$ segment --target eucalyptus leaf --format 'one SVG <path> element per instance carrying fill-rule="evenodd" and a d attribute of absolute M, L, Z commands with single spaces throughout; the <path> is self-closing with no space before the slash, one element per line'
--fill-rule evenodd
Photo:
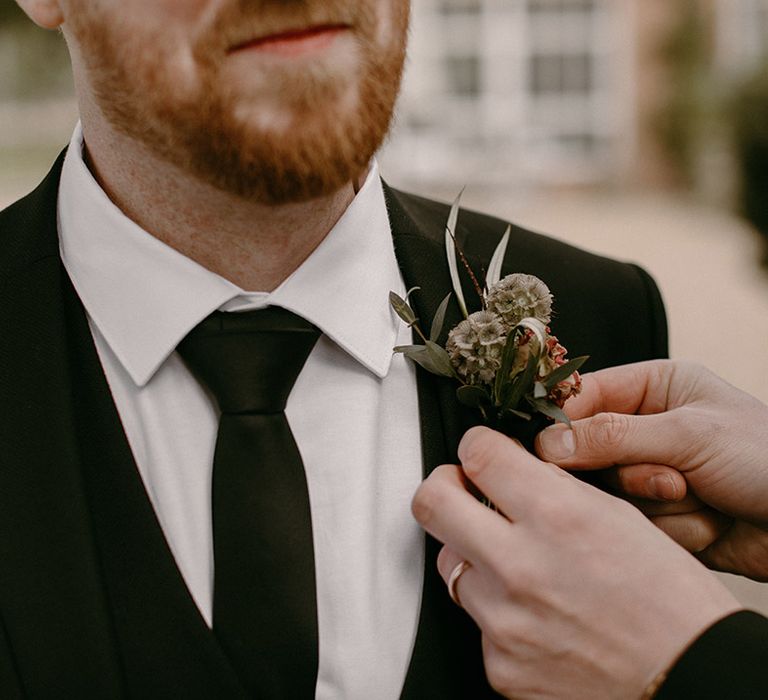
<path fill-rule="evenodd" d="M 408 326 L 412 326 L 418 320 L 415 313 L 406 301 L 393 291 L 390 291 L 389 296 L 390 304 L 397 314 Z"/>
<path fill-rule="evenodd" d="M 451 295 L 450 293 L 443 299 L 436 312 L 431 325 L 429 340 L 436 343 L 440 336 L 443 326 L 448 304 L 450 300 Z"/>
<path fill-rule="evenodd" d="M 395 349 L 396 352 L 402 352 L 406 357 L 419 365 L 431 373 L 440 376 L 455 378 L 455 374 L 451 366 L 446 352 L 439 346 L 431 343 L 432 347 L 425 345 L 401 346 Z M 444 357 L 438 352 L 434 350 L 436 348 L 444 353 Z"/>
<path fill-rule="evenodd" d="M 547 376 L 544 381 L 544 385 L 548 390 L 553 388 L 558 383 L 565 380 L 575 372 L 579 370 L 584 363 L 589 359 L 589 356 L 581 356 L 567 362 L 559 367 Z"/>
<path fill-rule="evenodd" d="M 460 201 L 464 191 L 463 187 L 461 191 L 457 196 L 451 208 L 445 230 L 445 246 L 447 259 L 452 285 L 457 298 L 457 302 L 464 317 L 468 317 L 467 308 L 461 285 L 458 269 L 458 262 L 456 248 L 455 233 L 459 210 Z"/>
<path fill-rule="evenodd" d="M 400 346 L 394 347 L 394 352 L 398 352 L 415 361 L 418 356 L 422 355 L 426 355 L 427 350 L 425 345 L 415 345 Z"/>
<path fill-rule="evenodd" d="M 459 402 L 471 408 L 478 408 L 485 404 L 490 404 L 490 398 L 486 389 L 476 385 L 463 385 L 457 389 L 456 395 Z"/>
<path fill-rule="evenodd" d="M 517 328 L 513 328 L 507 336 L 504 349 L 502 353 L 499 370 L 497 371 L 494 383 L 494 394 L 497 404 L 503 403 L 504 399 L 502 396 L 503 388 L 509 380 L 509 375 L 511 371 L 517 351 L 516 336 L 518 332 Z"/>
<path fill-rule="evenodd" d="M 427 341 L 426 345 L 427 353 L 430 357 L 435 367 L 434 373 L 453 378 L 458 378 L 446 350 L 435 342 L 431 341 Z"/>
<path fill-rule="evenodd" d="M 486 278 L 486 285 L 488 290 L 500 281 L 503 262 L 511 232 L 511 225 L 508 225 L 505 233 L 496 248 L 490 261 Z"/>
<path fill-rule="evenodd" d="M 554 403 L 544 399 L 533 399 L 529 398 L 528 401 L 531 406 L 537 411 L 547 416 L 565 424 L 571 427 L 571 421 L 562 409 Z"/>
<path fill-rule="evenodd" d="M 402 352 L 406 357 L 419 365 L 431 373 L 440 375 L 441 373 L 435 365 L 433 360 L 427 349 L 427 347 L 423 345 L 407 346 Z"/>
<path fill-rule="evenodd" d="M 495 400 L 497 406 L 502 406 L 507 405 L 508 400 L 510 395 L 514 388 L 514 383 L 510 381 L 502 383 L 499 391 L 495 393 Z"/>
<path fill-rule="evenodd" d="M 401 353 L 407 356 L 409 352 L 423 352 L 426 346 L 419 344 L 417 345 L 411 345 L 397 346 L 393 348 L 393 353 Z"/>
<path fill-rule="evenodd" d="M 452 378 L 454 375 L 446 373 L 444 369 L 440 364 L 436 363 L 433 357 L 426 349 L 425 352 L 415 355 L 410 356 L 411 359 L 431 373 L 440 376 Z"/>
<path fill-rule="evenodd" d="M 505 412 L 512 414 L 517 417 L 527 421 L 531 420 L 532 417 L 530 413 L 525 412 L 513 409 L 509 409 Z"/>
<path fill-rule="evenodd" d="M 529 393 L 530 389 L 535 377 L 539 360 L 539 356 L 535 353 L 531 353 L 523 373 L 518 376 L 514 382 L 514 388 L 501 408 L 505 411 L 515 409 L 524 396 Z"/>

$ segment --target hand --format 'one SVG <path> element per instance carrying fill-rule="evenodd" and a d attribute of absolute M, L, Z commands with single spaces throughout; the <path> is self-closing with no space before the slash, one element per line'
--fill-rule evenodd
<path fill-rule="evenodd" d="M 425 529 L 445 544 L 437 563 L 445 581 L 456 564 L 464 559 L 471 564 L 456 585 L 463 606 L 481 628 L 486 671 L 493 687 L 507 697 L 588 699 L 639 698 L 657 674 L 666 669 L 691 640 L 714 622 L 740 607 L 731 594 L 697 561 L 647 521 L 637 509 L 534 457 L 511 439 L 485 428 L 474 428 L 465 435 L 458 449 L 462 467 L 450 465 L 437 468 L 418 490 L 413 503 L 413 514 Z M 500 513 L 485 507 L 468 492 L 465 476 L 498 506 Z"/>
<path fill-rule="evenodd" d="M 617 490 L 629 496 L 668 502 L 667 506 L 649 501 L 634 501 L 669 535 L 694 553 L 711 568 L 742 574 L 758 580 L 768 581 L 768 407 L 746 393 L 739 391 L 699 365 L 670 361 L 655 361 L 603 370 L 584 377 L 583 392 L 566 406 L 572 420 L 572 431 L 561 425 L 546 429 L 537 440 L 538 455 L 567 469 L 591 469 L 617 466 L 612 479 Z"/>

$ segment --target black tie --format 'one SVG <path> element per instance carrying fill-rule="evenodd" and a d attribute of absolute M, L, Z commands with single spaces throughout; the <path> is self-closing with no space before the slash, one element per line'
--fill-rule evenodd
<path fill-rule="evenodd" d="M 294 314 L 272 306 L 260 311 L 240 313 L 215 312 L 201 323 L 179 344 L 178 350 L 189 368 L 217 400 L 221 413 L 213 466 L 212 502 L 214 553 L 213 630 L 251 694 L 269 700 L 281 698 L 310 699 L 314 697 L 318 662 L 318 637 L 312 528 L 305 468 L 284 412 L 288 396 L 319 335 L 318 329 Z"/>

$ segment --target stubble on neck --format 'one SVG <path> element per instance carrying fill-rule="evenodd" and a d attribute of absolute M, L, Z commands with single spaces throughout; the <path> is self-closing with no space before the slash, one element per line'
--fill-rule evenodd
<path fill-rule="evenodd" d="M 353 200 L 360 183 L 346 183 L 336 191 L 306 201 L 277 205 L 261 203 L 217 188 L 188 174 L 152 153 L 140 143 L 136 143 L 102 123 L 102 128 L 87 129 L 85 155 L 87 165 L 106 194 L 127 217 L 167 245 L 206 268 L 248 291 L 271 292 L 305 261 L 336 224 Z"/>

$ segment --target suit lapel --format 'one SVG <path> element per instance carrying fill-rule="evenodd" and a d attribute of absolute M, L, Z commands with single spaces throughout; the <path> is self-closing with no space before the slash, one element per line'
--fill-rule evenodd
<path fill-rule="evenodd" d="M 407 700 L 497 697 L 487 682 L 484 674 L 479 631 L 466 613 L 453 604 L 437 571 L 436 560 L 441 544 L 427 535 L 426 541 L 424 579 L 421 610 L 414 650 L 401 698 Z M 385 185 L 385 192 L 397 259 L 407 288 L 421 287 L 411 298 L 415 311 L 424 324 L 428 325 L 440 303 L 451 288 L 442 238 L 446 220 L 437 217 L 426 225 L 411 218 L 401 204 L 398 193 Z M 417 373 L 423 462 L 425 478 L 438 464 L 457 462 L 456 449 L 462 433 L 472 424 L 471 416 L 456 400 L 454 382 L 430 374 L 418 368 Z M 448 330 L 462 319 L 457 304 L 452 300 L 447 313 L 441 343 Z"/>
<path fill-rule="evenodd" d="M 396 256 L 407 289 L 418 287 L 409 300 L 421 322 L 423 330 L 427 331 L 438 307 L 448 293 L 453 291 L 447 265 L 443 238 L 445 226 L 442 211 L 429 221 L 415 221 L 401 204 L 401 198 L 405 196 L 385 184 L 384 188 Z M 422 420 L 422 450 L 424 454 L 424 476 L 441 463 L 457 461 L 456 448 L 463 433 L 476 422 L 472 414 L 457 402 L 455 382 L 426 373 L 419 368 L 417 374 Z M 449 330 L 460 322 L 463 317 L 453 295 L 447 309 L 439 344 L 444 344 Z M 465 294 L 470 312 L 480 305 L 473 291 Z M 463 289 L 472 289 L 469 277 L 462 268 L 460 272 Z M 456 235 L 461 248 L 467 233 L 459 222 Z M 482 269 L 480 261 L 470 257 L 469 262 L 475 272 Z"/>
<path fill-rule="evenodd" d="M 76 388 L 70 383 L 62 295 L 65 278 L 58 255 L 55 210 L 59 163 L 43 184 L 22 204 L 3 214 L 2 226 L 4 251 L 0 266 L 0 329 L 0 394 L 4 402 L 0 417 L 0 499 L 0 602 L 5 629 L 16 667 L 27 695 L 38 697 L 122 697 L 121 671 L 114 644 L 113 631 L 94 546 L 94 535 L 81 480 L 79 450 L 74 434 L 70 401 Z"/>

